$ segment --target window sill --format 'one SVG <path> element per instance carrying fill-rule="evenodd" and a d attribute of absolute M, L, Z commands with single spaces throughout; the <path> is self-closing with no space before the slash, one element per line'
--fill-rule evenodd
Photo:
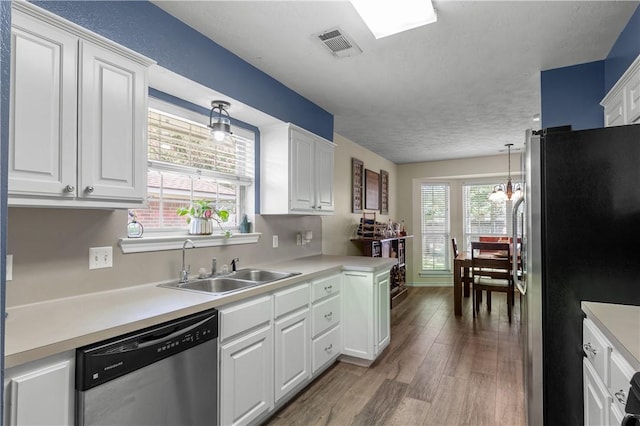
<path fill-rule="evenodd" d="M 121 249 L 123 254 L 182 249 L 183 244 L 186 239 L 192 240 L 197 248 L 208 247 L 226 246 L 257 243 L 262 233 L 234 233 L 229 239 L 223 235 L 178 235 L 156 236 L 148 236 L 140 238 L 121 238 L 118 243 Z"/>

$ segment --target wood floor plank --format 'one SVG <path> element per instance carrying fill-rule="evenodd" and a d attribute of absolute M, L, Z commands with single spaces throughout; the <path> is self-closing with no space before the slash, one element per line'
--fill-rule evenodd
<path fill-rule="evenodd" d="M 426 354 L 425 358 L 410 384 L 407 393 L 408 397 L 426 402 L 431 402 L 435 396 L 442 376 L 449 357 L 451 346 L 434 343 L 430 350 Z"/>
<path fill-rule="evenodd" d="M 470 374 L 465 393 L 465 397 L 461 409 L 462 416 L 461 419 L 461 424 L 465 425 L 486 426 L 493 426 L 496 422 L 495 414 L 496 402 L 496 377 L 491 375 L 486 375 L 474 372 Z"/>
<path fill-rule="evenodd" d="M 374 424 L 386 424 L 388 420 L 393 414 L 399 405 L 406 393 L 408 384 L 398 382 L 391 380 L 385 380 L 385 382 L 378 388 L 376 392 L 369 400 L 358 415 L 354 418 L 353 425 L 361 425 L 366 426 Z"/>
<path fill-rule="evenodd" d="M 397 426 L 420 425 L 424 425 L 430 408 L 430 404 L 425 402 L 407 397 L 403 397 L 396 409 L 389 418 L 386 424 L 389 426 Z"/>
<path fill-rule="evenodd" d="M 457 378 L 444 375 L 439 385 L 435 396 L 431 404 L 424 424 L 429 425 L 459 425 L 462 413 L 461 410 L 465 395 L 465 391 L 467 384 L 467 380 Z"/>

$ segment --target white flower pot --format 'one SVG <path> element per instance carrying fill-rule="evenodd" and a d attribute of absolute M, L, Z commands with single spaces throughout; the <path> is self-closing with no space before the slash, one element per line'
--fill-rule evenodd
<path fill-rule="evenodd" d="M 213 233 L 214 228 L 214 224 L 213 219 L 209 218 L 191 218 L 189 225 L 189 234 L 196 235 L 208 235 Z"/>

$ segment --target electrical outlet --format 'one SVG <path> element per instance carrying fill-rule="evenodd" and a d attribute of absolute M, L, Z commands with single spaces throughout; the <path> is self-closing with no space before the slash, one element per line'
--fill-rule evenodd
<path fill-rule="evenodd" d="M 273 248 L 277 248 L 279 242 L 278 235 L 273 235 L 273 237 L 272 244 Z"/>
<path fill-rule="evenodd" d="M 302 236 L 299 232 L 297 235 L 296 233 L 296 244 L 299 246 L 303 245 L 302 244 Z"/>
<path fill-rule="evenodd" d="M 89 249 L 89 269 L 110 268 L 113 266 L 113 258 L 112 247 L 97 247 Z"/>
<path fill-rule="evenodd" d="M 6 280 L 8 281 L 12 280 L 12 271 L 13 255 L 11 254 L 7 254 L 6 257 Z"/>

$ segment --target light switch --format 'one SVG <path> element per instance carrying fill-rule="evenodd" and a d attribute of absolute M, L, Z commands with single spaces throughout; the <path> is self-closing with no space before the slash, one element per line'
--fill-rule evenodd
<path fill-rule="evenodd" d="M 279 241 L 278 239 L 278 235 L 273 235 L 272 242 L 272 247 L 277 249 Z"/>
<path fill-rule="evenodd" d="M 110 268 L 113 266 L 112 251 L 112 247 L 97 247 L 89 249 L 89 269 Z"/>

